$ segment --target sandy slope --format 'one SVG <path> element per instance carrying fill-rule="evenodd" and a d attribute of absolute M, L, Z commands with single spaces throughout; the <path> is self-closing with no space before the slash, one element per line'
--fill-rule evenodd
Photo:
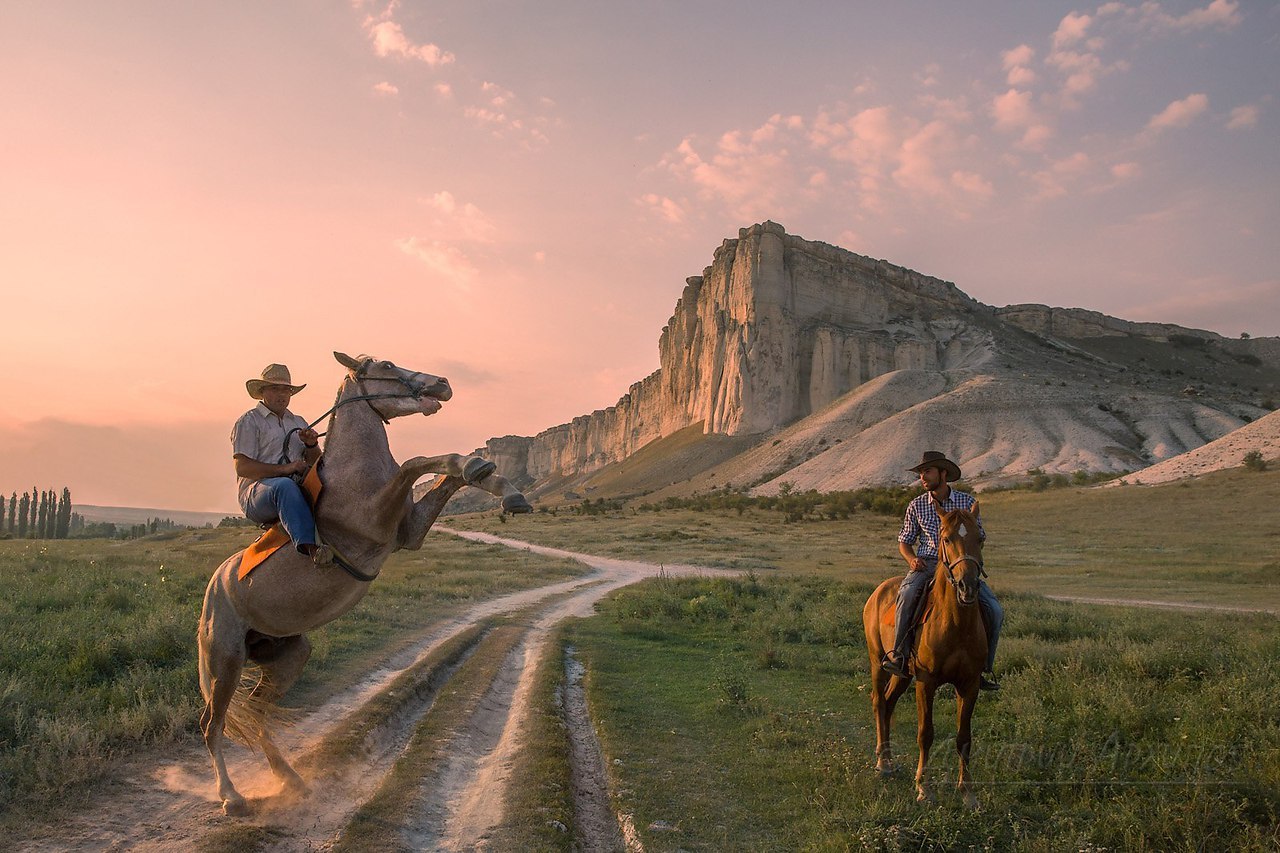
<path fill-rule="evenodd" d="M 1121 484 L 1157 484 L 1206 474 L 1214 471 L 1241 466 L 1245 455 L 1251 451 L 1258 450 L 1266 461 L 1273 461 L 1280 457 L 1280 409 L 1202 446 L 1183 453 L 1106 484 L 1110 486 Z"/>

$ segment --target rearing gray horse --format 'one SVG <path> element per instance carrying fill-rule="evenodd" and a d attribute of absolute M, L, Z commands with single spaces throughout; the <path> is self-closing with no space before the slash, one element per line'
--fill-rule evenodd
<path fill-rule="evenodd" d="M 208 584 L 198 631 L 200 685 L 205 704 L 200 723 L 213 763 L 224 813 L 244 814 L 248 805 L 229 779 L 223 755 L 223 735 L 262 749 L 272 770 L 287 790 L 304 791 L 307 787 L 272 740 L 270 721 L 276 703 L 297 679 L 311 652 L 305 633 L 333 620 L 350 610 L 365 595 L 385 560 L 399 548 L 417 550 L 448 500 L 464 485 L 475 486 L 501 499 L 505 512 L 529 512 L 532 508 L 521 494 L 482 457 L 453 454 L 414 458 L 397 465 L 390 451 L 385 428 L 392 418 L 414 414 L 433 415 L 453 394 L 447 380 L 362 355 L 356 359 L 335 351 L 335 358 L 349 371 L 340 387 L 328 427 L 320 476 L 324 488 L 314 512 L 320 534 L 347 565 L 318 566 L 291 546 L 279 549 L 241 580 L 238 573 L 244 551 L 227 558 Z M 439 475 L 422 499 L 412 500 L 414 482 L 428 473 Z M 242 673 L 247 665 L 261 668 L 261 677 L 242 687 Z"/>

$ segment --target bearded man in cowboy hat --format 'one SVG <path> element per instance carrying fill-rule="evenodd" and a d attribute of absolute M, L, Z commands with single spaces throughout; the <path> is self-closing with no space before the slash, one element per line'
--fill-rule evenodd
<path fill-rule="evenodd" d="M 961 469 L 940 451 L 925 451 L 920 464 L 908 470 L 916 472 L 925 491 L 908 505 L 898 540 L 899 550 L 909 568 L 900 586 L 897 601 L 894 644 L 882 661 L 882 668 L 895 675 L 909 677 L 907 666 L 913 624 L 918 615 L 918 605 L 939 558 L 941 525 L 939 511 L 948 512 L 960 509 L 972 512 L 977 502 L 972 495 L 950 488 L 949 483 L 961 479 Z M 978 601 L 987 635 L 988 656 L 979 687 L 986 690 L 999 689 L 992 670 L 1003 618 L 1003 610 L 986 583 L 980 580 Z M 985 541 L 986 535 L 980 518 L 975 513 L 981 538 Z"/>
<path fill-rule="evenodd" d="M 333 551 L 327 546 L 318 544 L 314 517 L 298 482 L 319 457 L 318 435 L 303 418 L 288 409 L 292 396 L 307 386 L 292 384 L 288 366 L 273 363 L 264 368 L 259 378 L 247 380 L 246 386 L 249 396 L 261 402 L 237 420 L 232 430 L 233 459 L 238 480 L 238 497 L 241 508 L 250 520 L 264 525 L 279 521 L 299 552 L 309 555 L 318 566 L 333 562 Z"/>

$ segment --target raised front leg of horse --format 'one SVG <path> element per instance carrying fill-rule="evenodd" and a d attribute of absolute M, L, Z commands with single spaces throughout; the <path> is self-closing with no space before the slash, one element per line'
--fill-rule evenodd
<path fill-rule="evenodd" d="M 511 513 L 531 512 L 532 508 L 522 493 L 497 471 L 494 463 L 478 456 L 464 456 L 460 454 L 447 454 L 433 457 L 415 457 L 402 464 L 401 470 L 405 476 L 410 477 L 409 488 L 419 479 L 427 474 L 434 474 L 461 478 L 466 484 L 480 489 L 500 499 L 504 511 Z"/>

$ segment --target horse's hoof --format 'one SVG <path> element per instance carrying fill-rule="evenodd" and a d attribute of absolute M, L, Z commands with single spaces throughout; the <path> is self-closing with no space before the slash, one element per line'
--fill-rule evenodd
<path fill-rule="evenodd" d="M 898 775 L 898 768 L 890 764 L 887 764 L 883 766 L 876 766 L 875 771 L 878 777 L 885 780 L 893 778 Z"/>
<path fill-rule="evenodd" d="M 250 814 L 250 808 L 248 803 L 243 797 L 238 796 L 223 800 L 222 807 L 223 813 L 228 816 L 235 817 L 242 817 Z"/>
<path fill-rule="evenodd" d="M 464 481 L 469 485 L 475 486 L 481 481 L 496 471 L 496 463 L 479 457 L 471 457 L 464 466 L 462 474 Z"/>
<path fill-rule="evenodd" d="M 519 514 L 530 513 L 534 511 L 533 507 L 525 498 L 523 494 L 518 493 L 506 496 L 502 500 L 502 508 L 504 512 L 511 514 Z"/>
<path fill-rule="evenodd" d="M 280 792 L 282 796 L 291 800 L 299 800 L 308 797 L 311 792 L 310 788 L 299 776 L 292 779 L 286 780 L 282 785 Z"/>
<path fill-rule="evenodd" d="M 971 793 L 967 793 L 963 798 L 964 805 L 968 810 L 976 812 L 981 810 L 980 804 L 977 798 Z"/>
<path fill-rule="evenodd" d="M 932 792 L 926 791 L 919 791 L 917 797 L 917 803 L 924 806 L 932 806 L 936 804 L 936 799 Z"/>

